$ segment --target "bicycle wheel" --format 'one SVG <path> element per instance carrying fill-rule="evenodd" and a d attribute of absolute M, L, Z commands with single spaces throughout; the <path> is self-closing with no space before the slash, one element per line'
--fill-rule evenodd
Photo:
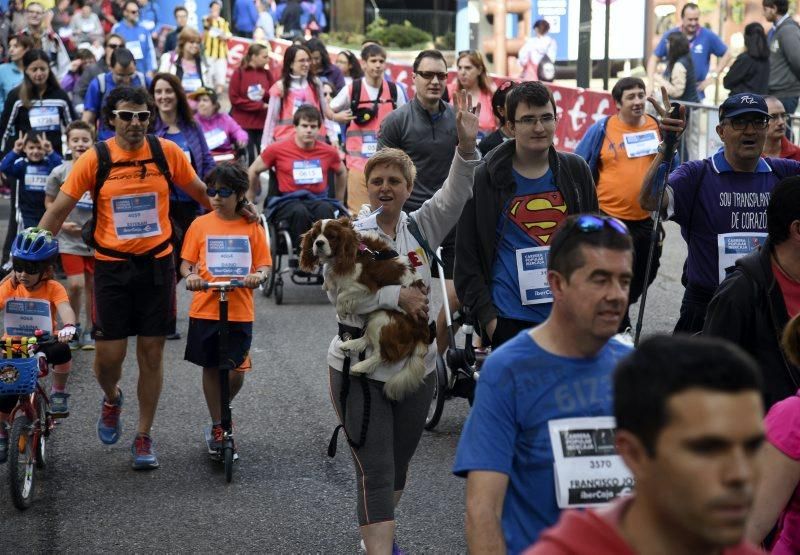
<path fill-rule="evenodd" d="M 232 481 L 233 472 L 234 454 L 233 445 L 223 447 L 223 457 L 225 477 L 226 482 L 229 483 Z"/>
<path fill-rule="evenodd" d="M 444 405 L 448 383 L 447 374 L 447 369 L 444 360 L 442 356 L 437 356 L 436 363 L 434 391 L 424 429 L 431 430 L 435 428 L 439 421 L 443 412 Z"/>
<path fill-rule="evenodd" d="M 9 440 L 8 469 L 8 475 L 13 504 L 18 510 L 26 510 L 30 505 L 32 500 L 35 482 L 34 463 L 34 440 L 33 436 L 34 424 L 25 414 L 19 414 L 13 421 Z"/>
<path fill-rule="evenodd" d="M 37 439 L 35 443 L 36 455 L 36 467 L 41 469 L 45 468 L 47 461 L 47 441 L 49 433 L 47 418 L 47 404 L 44 398 L 37 394 L 36 399 L 38 420 L 38 434 L 33 434 Z"/>

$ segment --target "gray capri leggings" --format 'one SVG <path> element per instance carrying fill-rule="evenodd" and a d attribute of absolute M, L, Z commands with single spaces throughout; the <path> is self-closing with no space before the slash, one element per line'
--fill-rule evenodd
<path fill-rule="evenodd" d="M 357 474 L 357 514 L 360 526 L 394 520 L 394 492 L 404 490 L 409 464 L 421 437 L 428 410 L 433 394 L 435 378 L 431 372 L 417 390 L 398 402 L 391 401 L 382 394 L 383 382 L 368 380 L 371 406 L 367 435 L 364 445 L 358 449 L 350 448 Z M 352 376 L 347 401 L 346 421 L 345 431 L 351 434 L 354 441 L 359 441 L 363 417 L 363 390 L 358 381 L 364 378 Z M 343 373 L 329 367 L 331 401 L 341 423 L 340 393 L 343 382 Z"/>

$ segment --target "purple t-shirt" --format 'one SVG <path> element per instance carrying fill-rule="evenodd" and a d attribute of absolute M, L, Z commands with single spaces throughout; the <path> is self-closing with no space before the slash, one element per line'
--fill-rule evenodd
<path fill-rule="evenodd" d="M 688 246 L 688 281 L 690 285 L 714 292 L 725 273 L 725 268 L 732 266 L 737 258 L 746 254 L 762 243 L 767 233 L 766 212 L 772 189 L 782 178 L 800 174 L 800 162 L 780 159 L 760 159 L 755 172 L 736 172 L 730 167 L 721 150 L 706 160 L 693 161 L 680 165 L 668 178 L 674 201 L 672 219 L 680 225 L 682 235 Z"/>
<path fill-rule="evenodd" d="M 799 393 L 774 405 L 766 416 L 765 424 L 768 441 L 781 452 L 792 459 L 800 462 L 800 398 Z M 800 553 L 800 488 L 796 488 L 792 495 L 780 518 L 779 524 L 780 534 L 772 550 L 772 555 L 789 555 Z"/>

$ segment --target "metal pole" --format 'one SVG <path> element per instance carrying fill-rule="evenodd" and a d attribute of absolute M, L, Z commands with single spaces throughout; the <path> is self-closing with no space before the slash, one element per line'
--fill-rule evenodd
<path fill-rule="evenodd" d="M 583 88 L 589 88 L 590 84 L 592 71 L 591 48 L 591 0 L 581 0 L 580 4 L 579 27 L 578 52 L 577 71 L 577 86 Z"/>
<path fill-rule="evenodd" d="M 610 65 L 610 15 L 611 7 L 610 0 L 605 0 L 605 4 L 604 51 L 604 56 L 603 89 L 607 91 L 609 87 L 610 74 L 611 70 Z"/>

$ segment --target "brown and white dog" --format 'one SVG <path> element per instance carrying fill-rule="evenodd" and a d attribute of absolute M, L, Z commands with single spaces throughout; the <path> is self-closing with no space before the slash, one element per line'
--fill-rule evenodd
<path fill-rule="evenodd" d="M 348 218 L 318 220 L 303 237 L 300 259 L 301 269 L 312 272 L 317 265 L 327 264 L 324 273 L 324 289 L 337 291 L 337 312 L 341 319 L 352 312 L 363 298 L 377 292 L 379 288 L 390 285 L 414 286 L 423 285 L 406 256 L 398 256 L 376 232 L 355 232 Z M 381 363 L 392 364 L 407 359 L 400 372 L 386 382 L 384 392 L 390 399 L 399 400 L 420 386 L 425 376 L 424 358 L 431 340 L 428 323 L 399 311 L 377 310 L 368 315 L 363 337 L 343 342 L 341 348 L 345 352 L 360 353 L 370 346 L 374 349 L 371 356 L 351 367 L 351 373 L 371 374 Z"/>

